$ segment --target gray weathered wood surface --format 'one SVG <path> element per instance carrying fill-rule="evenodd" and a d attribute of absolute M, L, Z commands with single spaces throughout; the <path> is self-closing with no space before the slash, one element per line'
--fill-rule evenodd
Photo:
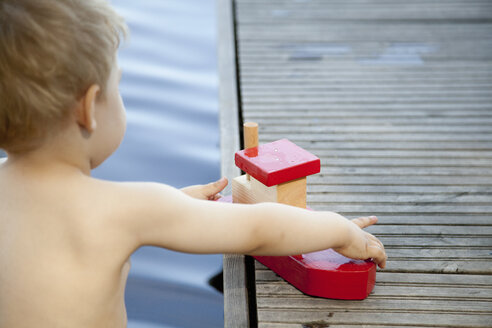
<path fill-rule="evenodd" d="M 235 34 L 232 2 L 228 0 L 217 0 L 217 7 L 217 19 L 218 45 L 217 51 L 218 57 L 218 70 L 220 82 L 219 89 L 219 104 L 221 139 L 221 175 L 231 179 L 239 175 L 240 171 L 234 164 L 234 154 L 239 148 L 239 113 L 237 88 Z M 243 255 L 226 254 L 223 259 L 224 285 L 224 327 L 250 327 L 249 312 L 249 305 L 247 289 L 245 259 Z M 230 186 L 223 192 L 230 193 Z"/>
<path fill-rule="evenodd" d="M 265 143 L 286 137 L 320 157 L 322 164 L 321 174 L 308 178 L 308 203 L 316 210 L 334 210 L 351 218 L 371 214 L 379 216 L 380 223 L 368 230 L 384 242 L 389 256 L 388 269 L 378 272 L 375 291 L 365 301 L 336 301 L 305 296 L 262 265 L 256 263 L 256 289 L 259 327 L 358 327 L 362 326 L 447 327 L 492 327 L 492 0 L 345 0 L 235 0 L 240 78 L 240 106 L 244 120 L 257 121 L 260 125 L 260 142 Z"/>

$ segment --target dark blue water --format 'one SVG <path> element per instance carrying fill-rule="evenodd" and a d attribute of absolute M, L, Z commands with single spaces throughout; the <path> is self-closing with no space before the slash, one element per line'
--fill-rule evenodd
<path fill-rule="evenodd" d="M 126 19 L 131 31 L 131 36 L 119 53 L 119 64 L 124 69 L 120 89 L 127 111 L 128 127 L 123 143 L 114 155 L 93 172 L 93 176 L 118 181 L 158 181 L 178 187 L 211 181 L 219 178 L 220 170 L 219 128 L 218 124 L 215 4 L 214 0 L 149 0 L 143 1 L 113 0 L 112 4 Z M 134 254 L 126 291 L 126 301 L 130 328 L 179 327 L 223 327 L 223 296 L 208 285 L 207 280 L 221 270 L 222 255 L 195 255 L 183 254 L 145 246 Z"/>

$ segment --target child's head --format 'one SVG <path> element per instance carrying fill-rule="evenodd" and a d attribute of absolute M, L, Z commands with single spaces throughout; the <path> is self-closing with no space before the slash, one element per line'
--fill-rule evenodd
<path fill-rule="evenodd" d="M 105 88 L 115 59 L 115 55 L 121 36 L 126 34 L 126 26 L 122 18 L 103 0 L 0 0 L 0 147 L 11 153 L 23 152 L 36 148 L 52 133 L 58 132 L 73 114 L 73 109 L 79 99 L 91 85 L 96 84 L 101 87 L 100 97 L 105 97 Z"/>

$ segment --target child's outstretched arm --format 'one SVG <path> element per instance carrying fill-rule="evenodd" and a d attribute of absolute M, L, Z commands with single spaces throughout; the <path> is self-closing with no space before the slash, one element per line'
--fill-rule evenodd
<path fill-rule="evenodd" d="M 275 203 L 265 203 L 249 205 L 221 203 L 195 199 L 172 187 L 155 183 L 127 183 L 118 185 L 118 203 L 125 208 L 121 210 L 122 226 L 134 244 L 134 248 L 144 245 L 153 245 L 190 253 L 238 253 L 256 255 L 290 255 L 316 251 L 332 247 L 342 254 L 352 258 L 361 259 L 373 258 L 380 267 L 384 268 L 386 260 L 384 248 L 380 241 L 375 237 L 361 229 L 377 222 L 376 218 L 363 218 L 350 221 L 336 213 L 311 211 Z"/>

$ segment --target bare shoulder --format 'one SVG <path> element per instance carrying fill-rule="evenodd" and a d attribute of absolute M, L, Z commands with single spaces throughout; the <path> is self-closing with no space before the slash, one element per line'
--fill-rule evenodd
<path fill-rule="evenodd" d="M 90 194 L 91 201 L 95 210 L 105 211 L 109 211 L 108 216 L 117 217 L 123 219 L 133 218 L 136 216 L 140 217 L 144 215 L 149 215 L 151 211 L 155 210 L 155 205 L 161 208 L 172 206 L 179 191 L 167 185 L 156 183 L 134 182 L 116 182 L 94 179 L 91 178 L 88 182 L 84 184 L 86 194 Z"/>
<path fill-rule="evenodd" d="M 188 204 L 194 202 L 181 191 L 165 184 L 146 182 L 115 182 L 93 179 L 89 179 L 91 180 L 87 187 L 93 204 L 93 209 L 106 218 L 106 221 L 110 226 L 115 227 L 123 234 L 128 234 L 130 239 L 137 238 L 131 242 L 138 243 L 137 247 L 142 245 L 144 241 L 137 239 L 142 236 L 144 231 L 155 230 L 159 227 L 172 225 L 172 223 L 177 221 L 186 213 L 183 209 L 191 207 Z"/>
<path fill-rule="evenodd" d="M 185 199 L 183 193 L 177 189 L 164 184 L 151 182 L 116 182 L 92 179 L 92 189 L 95 197 L 101 197 L 105 199 L 105 201 L 112 201 L 117 203 L 126 211 L 134 209 L 140 211 L 144 211 L 149 208 L 150 205 L 161 204 L 171 206 L 177 201 Z"/>

